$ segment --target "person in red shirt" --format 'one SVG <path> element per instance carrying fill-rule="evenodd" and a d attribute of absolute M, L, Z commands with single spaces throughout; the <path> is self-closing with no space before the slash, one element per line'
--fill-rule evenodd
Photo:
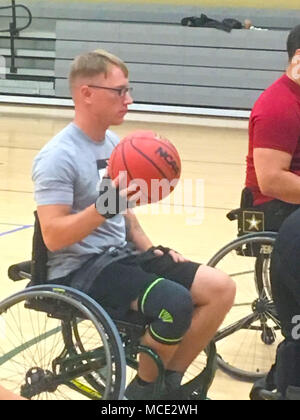
<path fill-rule="evenodd" d="M 265 212 L 265 230 L 277 231 L 285 218 L 300 206 L 300 79 L 300 24 L 290 31 L 287 41 L 287 50 L 289 58 L 289 64 L 285 74 L 272 84 L 259 98 L 255 104 L 250 117 L 249 126 L 249 147 L 247 159 L 246 191 L 252 195 L 252 206 Z"/>
<path fill-rule="evenodd" d="M 246 185 L 252 192 L 254 205 L 265 209 L 269 212 L 266 218 L 267 222 L 269 216 L 273 224 L 281 225 L 279 231 L 272 254 L 270 269 L 270 278 L 274 303 L 284 339 L 277 348 L 275 364 L 267 377 L 259 381 L 254 385 L 257 389 L 267 387 L 270 399 L 293 400 L 300 400 L 300 336 L 299 332 L 300 298 L 300 179 L 300 24 L 290 32 L 287 42 L 287 46 L 289 57 L 289 64 L 286 74 L 277 81 L 259 98 L 252 112 L 250 123 L 250 137 Z M 278 393 L 270 391 L 274 386 Z"/>

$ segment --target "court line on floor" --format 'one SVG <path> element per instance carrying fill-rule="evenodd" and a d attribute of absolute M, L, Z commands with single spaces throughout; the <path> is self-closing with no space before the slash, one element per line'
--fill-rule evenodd
<path fill-rule="evenodd" d="M 33 194 L 33 192 L 31 191 L 18 190 L 6 189 L 0 189 L 0 192 L 16 193 L 22 193 L 29 194 Z"/>
<path fill-rule="evenodd" d="M 26 229 L 31 228 L 34 226 L 32 225 L 24 225 L 22 226 L 8 231 L 2 232 L 0 233 L 0 237 L 19 231 Z"/>
<path fill-rule="evenodd" d="M 15 226 L 19 227 L 28 226 L 30 225 L 26 225 L 19 223 L 4 222 L 0 222 L 0 227 L 1 225 L 10 226 Z"/>

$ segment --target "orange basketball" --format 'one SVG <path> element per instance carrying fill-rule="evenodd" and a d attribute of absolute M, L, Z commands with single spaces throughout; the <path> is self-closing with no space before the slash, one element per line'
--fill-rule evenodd
<path fill-rule="evenodd" d="M 128 186 L 132 181 L 137 184 L 142 193 L 141 202 L 151 203 L 159 201 L 169 195 L 173 190 L 178 182 L 181 172 L 181 161 L 178 153 L 175 147 L 171 142 L 152 131 L 147 131 L 139 130 L 127 135 L 116 147 L 113 151 L 108 164 L 108 172 L 111 179 L 115 179 L 121 172 L 126 172 Z"/>

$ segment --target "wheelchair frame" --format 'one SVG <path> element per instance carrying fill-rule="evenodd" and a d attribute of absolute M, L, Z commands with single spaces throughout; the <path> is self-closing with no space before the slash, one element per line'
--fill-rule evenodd
<path fill-rule="evenodd" d="M 137 371 L 138 366 L 137 355 L 142 352 L 147 353 L 155 362 L 159 373 L 156 388 L 155 397 L 160 398 L 164 376 L 163 364 L 158 355 L 150 349 L 139 344 L 139 340 L 145 330 L 145 323 L 138 319 L 112 320 L 105 310 L 92 299 L 77 290 L 59 285 L 55 286 L 45 284 L 25 289 L 0 303 L 0 317 L 8 310 L 10 304 L 23 299 L 25 308 L 46 313 L 49 318 L 58 318 L 63 325 L 63 341 L 68 343 L 69 348 L 62 351 L 62 358 L 69 359 L 71 354 L 71 362 L 63 360 L 59 366 L 67 369 L 69 376 L 65 376 L 63 384 L 90 399 L 123 399 L 126 379 L 126 365 Z M 216 358 L 215 340 L 218 344 L 233 334 L 244 329 L 269 334 L 270 341 L 264 344 L 270 345 L 273 338 L 271 331 L 267 326 L 265 319 L 266 313 L 271 313 L 271 317 L 276 324 L 276 329 L 280 329 L 280 324 L 276 316 L 268 282 L 265 278 L 268 274 L 268 267 L 264 266 L 270 255 L 276 236 L 275 232 L 262 232 L 258 233 L 242 235 L 219 250 L 210 260 L 207 265 L 219 268 L 219 263 L 232 251 L 238 255 L 255 258 L 255 265 L 253 269 L 255 283 L 258 295 L 252 303 L 252 312 L 248 316 L 238 320 L 231 325 L 220 329 L 206 350 L 206 359 L 203 370 L 180 388 L 184 399 L 205 399 L 209 388 L 214 377 L 217 363 L 220 368 L 236 378 L 252 382 L 264 376 L 266 372 L 241 369 L 226 361 L 220 353 Z M 67 304 L 71 306 L 71 315 L 76 317 L 76 312 L 81 311 L 80 319 L 88 318 L 97 330 L 102 344 L 101 364 L 97 358 L 100 354 L 99 348 L 86 352 L 83 346 L 79 344 L 82 354 L 78 354 L 77 346 L 80 339 L 78 332 L 74 343 L 72 339 L 75 329 L 64 325 L 71 322 L 65 319 L 65 311 L 57 312 L 57 308 L 50 308 L 45 305 L 45 299 L 64 301 L 63 295 L 67 300 Z M 33 372 L 31 367 L 26 373 L 19 391 L 30 398 L 38 395 L 47 388 L 50 393 L 54 387 L 53 382 L 59 386 L 59 382 L 55 370 L 42 369 L 35 365 Z M 33 258 L 33 265 L 31 261 L 14 265 L 9 268 L 9 276 L 12 280 L 31 279 L 30 267 L 36 270 L 38 261 Z M 0 383 L 3 364 L 9 359 L 9 355 L 15 355 L 16 350 L 11 349 L 10 353 L 1 356 L 0 346 Z M 40 253 L 41 237 L 40 232 L 35 230 L 35 236 L 34 244 L 38 244 L 39 257 Z M 79 382 L 76 378 L 71 378 L 69 369 L 74 369 L 73 375 L 81 375 L 84 379 L 84 383 Z M 25 303 L 30 298 L 38 302 L 38 308 L 35 303 L 31 306 Z M 237 219 L 239 213 L 235 211 L 230 213 L 231 220 Z M 36 339 L 32 337 L 30 343 L 35 343 Z M 105 369 L 105 374 L 96 372 Z M 260 325 L 252 325 L 259 320 Z M 264 302 L 264 311 L 260 308 Z M 95 369 L 94 374 L 88 369 Z M 31 390 L 30 383 L 34 384 Z"/>
<path fill-rule="evenodd" d="M 277 334 L 281 329 L 272 298 L 269 275 L 269 267 L 272 250 L 277 234 L 273 232 L 262 232 L 255 234 L 249 234 L 238 238 L 226 245 L 211 258 L 208 265 L 222 270 L 224 265 L 228 266 L 232 261 L 236 261 L 236 265 L 229 274 L 237 283 L 237 295 L 235 303 L 229 314 L 228 318 L 233 317 L 229 324 L 221 326 L 214 339 L 216 343 L 218 356 L 218 366 L 225 372 L 237 379 L 245 381 L 253 382 L 262 377 L 268 372 L 275 359 Z M 251 359 L 251 364 L 246 364 L 247 359 Z M 240 266 L 241 258 L 245 260 Z M 253 345 L 252 352 L 248 349 Z M 262 364 L 266 369 L 261 369 Z M 231 355 L 226 349 L 230 349 Z M 267 363 L 267 357 L 271 358 Z M 235 352 L 231 351 L 235 347 Z"/>
<path fill-rule="evenodd" d="M 263 210 L 258 211 L 253 205 L 253 199 L 252 192 L 246 187 L 241 193 L 241 207 L 231 211 L 226 215 L 230 221 L 237 220 L 238 238 L 232 241 L 219 250 L 209 261 L 207 265 L 227 272 L 237 282 L 237 295 L 235 303 L 230 312 L 236 318 L 228 324 L 223 324 L 215 336 L 215 341 L 217 345 L 218 361 L 218 366 L 225 372 L 237 379 L 250 382 L 254 382 L 266 375 L 275 359 L 277 334 L 281 329 L 280 323 L 276 313 L 275 306 L 273 301 L 269 273 L 271 255 L 276 238 L 277 232 L 265 231 L 266 214 Z M 255 291 L 248 291 L 248 303 L 245 299 L 241 301 L 239 295 L 246 294 L 251 285 L 255 287 Z M 251 261 L 252 266 L 245 270 L 245 263 L 240 263 L 239 257 L 243 257 L 245 261 Z M 249 338 L 255 343 L 252 354 L 249 350 Z M 233 354 L 229 354 L 228 350 L 234 346 L 239 349 Z M 243 331 L 249 334 L 243 343 L 241 337 Z M 233 255 L 237 257 L 228 269 L 229 262 Z M 269 366 L 262 360 L 269 355 Z M 260 334 L 260 337 L 253 340 L 255 334 Z M 243 312 L 241 317 L 237 316 L 239 310 Z M 262 342 L 266 346 L 261 346 Z M 251 356 L 251 365 L 249 362 Z"/>
<path fill-rule="evenodd" d="M 34 311 L 35 315 L 43 314 L 44 318 L 39 324 L 46 325 L 47 319 L 56 320 L 55 327 L 51 326 L 49 331 L 45 331 L 37 336 L 31 336 L 25 340 L 26 332 L 20 334 L 22 343 L 6 352 L 0 342 L 0 382 L 8 388 L 12 378 L 4 378 L 6 364 L 11 371 L 26 359 L 23 353 L 29 349 L 29 357 L 42 351 L 38 348 L 39 344 L 57 334 L 61 334 L 63 346 L 60 351 L 47 367 L 39 366 L 35 357 L 28 361 L 28 365 L 24 367 L 23 372 L 11 390 L 29 399 L 36 397 L 55 395 L 62 386 L 65 393 L 70 390 L 72 399 L 80 397 L 97 400 L 104 399 L 114 400 L 123 399 L 126 380 L 126 365 L 136 371 L 138 367 L 137 355 L 143 352 L 153 359 L 159 372 L 154 399 L 159 399 L 161 395 L 164 376 L 164 369 L 162 361 L 156 353 L 150 348 L 140 345 L 139 340 L 145 330 L 145 323 L 139 320 L 113 320 L 101 306 L 91 298 L 82 292 L 66 286 L 45 284 L 30 287 L 9 297 L 0 303 L 0 318 L 10 314 L 16 305 L 21 304 L 22 315 L 12 316 L 14 326 L 18 317 L 20 318 L 20 329 L 25 320 L 26 311 Z M 212 341 L 206 350 L 204 367 L 199 373 L 181 387 L 181 398 L 186 399 L 206 399 L 208 390 L 213 380 L 216 369 L 216 353 L 215 346 Z M 92 324 L 98 335 L 98 343 L 87 349 L 88 341 L 84 344 L 79 329 L 86 322 Z M 31 275 L 23 269 L 29 266 L 29 262 L 18 264 L 10 267 L 9 272 L 10 276 L 13 280 L 30 279 Z M 34 319 L 34 315 L 30 315 L 30 320 Z M 37 347 L 34 352 L 33 346 Z"/>

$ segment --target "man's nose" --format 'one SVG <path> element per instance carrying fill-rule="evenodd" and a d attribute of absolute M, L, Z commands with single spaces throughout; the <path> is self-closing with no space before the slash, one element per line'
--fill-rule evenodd
<path fill-rule="evenodd" d="M 127 91 L 124 97 L 124 102 L 128 105 L 133 103 L 133 99 L 131 94 L 128 90 L 128 93 Z"/>

